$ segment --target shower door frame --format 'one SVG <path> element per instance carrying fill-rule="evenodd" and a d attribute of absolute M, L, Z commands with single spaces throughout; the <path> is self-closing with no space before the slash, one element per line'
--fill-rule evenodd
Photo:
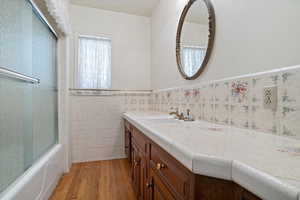
<path fill-rule="evenodd" d="M 56 51 L 56 60 L 57 82 L 57 102 L 58 108 L 57 106 L 58 120 L 58 138 L 57 143 L 64 146 L 64 172 L 69 172 L 72 163 L 70 145 L 70 137 L 68 121 L 69 117 L 69 73 L 68 69 L 69 63 L 69 47 L 70 49 L 69 43 L 70 37 L 67 35 L 58 34 L 54 27 L 50 24 L 46 17 L 38 7 L 34 1 L 35 0 L 26 0 L 31 4 L 33 9 L 50 30 L 55 36 L 57 40 Z"/>

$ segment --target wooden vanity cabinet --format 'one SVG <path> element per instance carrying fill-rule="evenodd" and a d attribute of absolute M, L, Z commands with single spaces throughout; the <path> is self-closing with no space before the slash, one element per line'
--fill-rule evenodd
<path fill-rule="evenodd" d="M 148 167 L 147 162 L 148 161 L 144 158 L 142 158 L 140 173 L 141 173 L 141 183 L 140 188 L 141 192 L 140 199 L 143 200 L 148 200 L 149 198 L 149 193 L 148 188 L 150 187 L 149 182 L 148 170 L 147 165 Z"/>
<path fill-rule="evenodd" d="M 132 145 L 132 149 L 131 155 L 132 159 L 131 166 L 131 175 L 133 188 L 137 197 L 139 198 L 141 194 L 140 188 L 141 182 L 141 157 L 136 146 Z"/>
<path fill-rule="evenodd" d="M 148 175 L 147 160 L 145 156 L 145 154 L 143 154 L 137 145 L 133 144 L 133 149 L 132 147 L 134 157 L 132 167 L 132 180 L 135 193 L 136 193 L 137 199 L 141 200 L 145 200 L 149 199 L 148 196 Z"/>
<path fill-rule="evenodd" d="M 147 138 L 136 130 L 138 129 L 132 128 L 131 135 L 132 159 L 132 181 L 134 190 L 136 194 L 138 200 L 148 200 L 149 198 L 149 186 L 148 159 L 148 145 Z"/>
<path fill-rule="evenodd" d="M 129 162 L 131 163 L 132 159 L 132 155 L 131 157 L 132 152 L 131 139 L 131 126 L 129 122 L 125 121 L 125 125 L 124 130 L 125 134 L 124 138 L 125 136 L 125 154 Z"/>
<path fill-rule="evenodd" d="M 149 188 L 148 181 L 148 175 L 147 160 L 145 159 L 145 155 L 142 153 L 137 145 L 133 144 L 132 147 L 132 159 L 133 157 L 132 166 L 132 180 L 133 188 L 136 194 L 138 200 L 148 200 L 148 186 Z"/>
<path fill-rule="evenodd" d="M 191 185 L 193 186 L 195 175 L 191 172 L 175 159 L 160 147 L 152 142 L 149 149 L 149 166 L 158 176 L 161 180 L 169 189 L 176 198 L 177 199 L 192 199 L 193 193 Z"/>
<path fill-rule="evenodd" d="M 250 192 L 240 186 L 236 184 L 235 185 L 235 193 L 234 193 L 235 195 L 234 200 L 263 200 L 259 198 Z"/>
<path fill-rule="evenodd" d="M 167 188 L 162 182 L 160 178 L 158 177 L 154 171 L 155 170 L 150 169 L 150 180 L 148 188 L 149 192 L 149 200 L 176 200 L 171 193 Z"/>
<path fill-rule="evenodd" d="M 125 119 L 125 152 L 131 162 L 132 170 L 132 184 L 138 200 L 262 200 L 240 186 L 231 181 L 230 181 L 194 174 L 179 162 L 161 147 L 147 137 L 140 131 L 128 122 Z"/>

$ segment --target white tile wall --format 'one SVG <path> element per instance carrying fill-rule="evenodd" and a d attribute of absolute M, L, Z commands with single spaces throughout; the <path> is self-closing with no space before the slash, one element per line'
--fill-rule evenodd
<path fill-rule="evenodd" d="M 300 66 L 296 66 L 260 73 L 247 75 L 240 77 L 236 77 L 189 86 L 173 88 L 161 90 L 157 90 L 152 93 L 134 92 L 136 93 L 122 92 L 76 91 L 72 91 L 71 102 L 71 118 L 72 150 L 73 162 L 79 162 L 119 158 L 124 157 L 123 146 L 124 138 L 121 114 L 126 111 L 144 111 L 151 110 L 164 112 L 168 112 L 171 107 L 178 107 L 180 111 L 184 111 L 188 108 L 192 109 L 192 114 L 196 119 L 243 128 L 258 130 L 268 133 L 280 135 L 297 139 L 300 138 L 300 127 L 297 122 L 300 120 L 299 104 L 300 100 L 300 94 L 298 86 L 300 71 Z M 278 86 L 278 109 L 274 112 L 264 109 L 262 103 L 262 92 L 264 87 L 274 85 Z"/>
<path fill-rule="evenodd" d="M 192 86 L 179 87 L 161 90 L 155 90 L 152 95 L 152 107 L 155 111 L 168 112 L 171 107 L 178 108 L 180 112 L 185 112 L 189 108 L 195 119 L 209 121 L 215 123 L 250 129 L 297 139 L 300 139 L 300 127 L 298 122 L 300 119 L 300 91 L 298 86 L 300 78 L 300 66 L 294 66 L 281 69 L 235 77 L 214 81 L 200 83 Z M 264 108 L 263 103 L 263 91 L 265 86 L 276 86 L 278 89 L 278 104 L 276 110 L 269 110 Z"/>
<path fill-rule="evenodd" d="M 103 96 L 96 96 L 90 92 L 73 92 L 73 95 L 70 97 L 71 101 L 71 121 L 72 149 L 72 158 L 73 162 L 83 162 L 90 161 L 111 159 L 124 157 L 124 145 L 123 122 L 121 117 L 122 113 L 129 110 L 132 111 L 144 111 L 149 110 L 149 106 L 150 93 L 110 93 Z"/>

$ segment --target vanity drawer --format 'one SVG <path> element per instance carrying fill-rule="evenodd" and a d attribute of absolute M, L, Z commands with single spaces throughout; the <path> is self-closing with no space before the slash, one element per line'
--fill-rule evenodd
<path fill-rule="evenodd" d="M 150 148 L 150 165 L 153 170 L 160 176 L 163 181 L 176 195 L 179 199 L 189 199 L 190 191 L 191 187 L 192 175 L 185 167 L 165 151 L 157 145 L 151 143 Z"/>
<path fill-rule="evenodd" d="M 146 137 L 137 129 L 133 127 L 132 132 L 132 139 L 135 144 L 136 144 L 141 151 L 142 153 L 147 154 L 148 150 L 147 152 L 147 145 L 148 141 Z"/>

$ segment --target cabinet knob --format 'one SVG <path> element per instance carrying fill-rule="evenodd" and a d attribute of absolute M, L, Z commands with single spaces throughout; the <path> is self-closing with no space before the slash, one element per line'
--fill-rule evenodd
<path fill-rule="evenodd" d="M 151 183 L 146 183 L 146 187 L 149 188 L 150 188 L 154 185 Z"/>
<path fill-rule="evenodd" d="M 162 169 L 167 167 L 165 165 L 161 163 L 157 163 L 156 168 L 158 169 L 156 170 L 161 170 Z"/>
<path fill-rule="evenodd" d="M 137 166 L 139 165 L 139 161 L 134 160 L 134 165 Z"/>

